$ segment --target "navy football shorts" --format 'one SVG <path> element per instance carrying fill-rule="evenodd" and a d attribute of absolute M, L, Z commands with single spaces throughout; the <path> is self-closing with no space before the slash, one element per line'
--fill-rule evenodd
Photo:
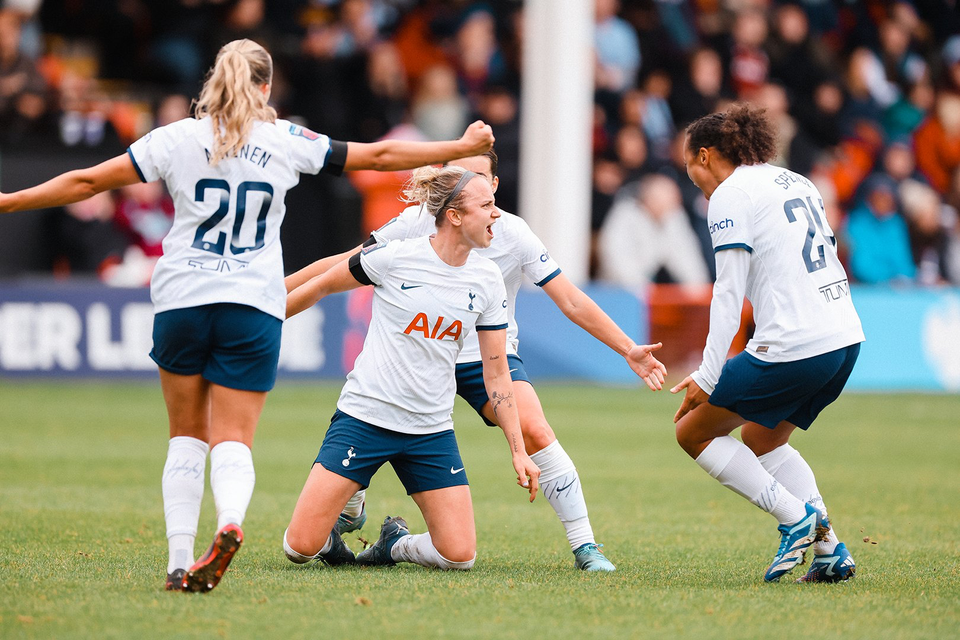
<path fill-rule="evenodd" d="M 744 351 L 725 363 L 719 381 L 709 399 L 710 404 L 733 411 L 745 419 L 772 429 L 784 420 L 804 430 L 808 429 L 819 413 L 839 396 L 855 365 L 860 349 L 858 343 L 831 352 L 791 362 L 764 362 Z"/>
<path fill-rule="evenodd" d="M 483 370 L 482 362 L 456 364 L 456 373 L 457 393 L 478 413 L 487 426 L 497 426 L 485 417 L 481 413 L 482 408 L 489 400 L 485 387 L 482 374 Z M 522 360 L 516 355 L 508 354 L 507 360 L 512 380 L 531 382 L 529 377 L 525 370 Z"/>
<path fill-rule="evenodd" d="M 373 476 L 385 462 L 390 462 L 408 495 L 421 492 L 468 484 L 466 475 L 453 429 L 429 434 L 413 434 L 401 433 L 375 426 L 337 410 L 332 418 L 315 462 L 331 472 L 354 481 L 364 488 L 368 487 Z"/>
<path fill-rule="evenodd" d="M 228 388 L 251 391 L 269 391 L 275 384 L 280 349 L 282 320 L 250 306 L 228 303 L 220 303 L 165 311 L 155 315 L 153 334 L 154 346 L 149 356 L 164 370 L 181 375 L 201 374 L 205 380 Z"/>

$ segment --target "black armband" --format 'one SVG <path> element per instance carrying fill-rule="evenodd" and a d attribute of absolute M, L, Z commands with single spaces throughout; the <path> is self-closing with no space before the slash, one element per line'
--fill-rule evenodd
<path fill-rule="evenodd" d="M 368 238 L 362 245 L 364 248 L 378 244 L 378 240 L 371 234 Z"/>
<path fill-rule="evenodd" d="M 347 143 L 331 139 L 325 162 L 320 172 L 336 176 L 341 175 L 344 169 L 347 156 Z"/>
<path fill-rule="evenodd" d="M 359 252 L 350 257 L 348 261 L 349 271 L 358 282 L 363 285 L 374 285 L 372 281 L 363 269 L 360 260 L 361 253 Z"/>

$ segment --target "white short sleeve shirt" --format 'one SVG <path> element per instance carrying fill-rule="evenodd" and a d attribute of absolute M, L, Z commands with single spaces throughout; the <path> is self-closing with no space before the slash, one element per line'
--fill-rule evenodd
<path fill-rule="evenodd" d="M 163 254 L 156 267 L 151 284 L 151 294 L 156 312 L 215 303 L 235 303 L 251 306 L 283 320 L 285 316 L 285 293 L 279 231 L 285 212 L 284 199 L 287 191 L 298 183 L 300 172 L 316 173 L 326 166 L 333 148 L 330 138 L 280 119 L 273 123 L 255 122 L 245 144 L 235 157 L 222 160 L 216 167 L 208 164 L 214 139 L 210 117 L 199 120 L 188 118 L 154 130 L 128 147 L 128 153 L 142 181 L 164 180 L 175 204 L 174 224 L 163 242 Z"/>
<path fill-rule="evenodd" d="M 501 210 L 501 216 L 493 226 L 494 236 L 489 247 L 478 249 L 473 252 L 493 261 L 501 271 L 507 292 L 508 327 L 507 332 L 507 353 L 516 355 L 519 342 L 519 329 L 515 316 L 517 294 L 525 276 L 538 286 L 542 286 L 561 273 L 561 269 L 538 238 L 522 218 Z M 408 208 L 372 234 L 379 241 L 395 239 L 418 238 L 436 233 L 435 219 L 419 205 Z M 457 361 L 458 364 L 480 361 L 479 344 L 475 334 L 467 338 Z"/>
<path fill-rule="evenodd" d="M 360 255 L 360 266 L 375 286 L 372 317 L 363 348 L 343 388 L 338 404 L 340 410 L 356 418 L 388 430 L 417 434 L 433 433 L 453 428 L 452 413 L 456 391 L 455 364 L 465 340 L 477 331 L 506 329 L 508 318 L 506 293 L 500 271 L 493 262 L 471 251 L 465 264 L 458 267 L 449 266 L 438 257 L 427 236 L 411 240 L 383 242 L 365 248 Z"/>

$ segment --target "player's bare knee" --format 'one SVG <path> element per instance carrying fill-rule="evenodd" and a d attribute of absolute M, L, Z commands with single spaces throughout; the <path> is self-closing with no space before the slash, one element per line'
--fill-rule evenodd
<path fill-rule="evenodd" d="M 291 532 L 289 528 L 284 532 L 283 541 L 283 549 L 286 556 L 290 561 L 299 564 L 303 564 L 313 559 L 322 547 L 323 540 L 318 545 L 316 541 L 310 540 L 308 536 L 297 535 L 296 531 Z"/>
<path fill-rule="evenodd" d="M 694 436 L 688 429 L 684 429 L 679 423 L 676 428 L 676 438 L 679 445 L 685 452 L 693 458 L 696 458 L 702 448 L 702 443 L 701 439 Z"/>
<path fill-rule="evenodd" d="M 441 547 L 437 547 L 437 552 L 443 561 L 452 565 L 457 565 L 469 563 L 468 569 L 472 566 L 476 556 L 476 545 L 468 542 L 459 542 L 451 544 L 446 544 Z M 443 567 L 444 568 L 464 568 L 459 566 Z"/>
<path fill-rule="evenodd" d="M 522 435 L 527 453 L 532 454 L 545 448 L 555 441 L 556 437 L 549 424 L 545 419 L 533 419 L 535 420 L 523 421 L 521 424 Z"/>
<path fill-rule="evenodd" d="M 463 554 L 458 554 L 451 558 L 441 554 L 438 565 L 440 569 L 449 570 L 469 570 L 474 566 L 476 558 L 475 551 L 469 555 Z"/>

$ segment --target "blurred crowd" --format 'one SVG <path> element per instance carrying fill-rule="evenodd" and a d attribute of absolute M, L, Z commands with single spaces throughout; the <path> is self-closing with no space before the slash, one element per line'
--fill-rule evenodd
<path fill-rule="evenodd" d="M 691 121 L 740 100 L 763 106 L 780 131 L 780 152 L 775 163 L 811 177 L 819 189 L 847 271 L 855 282 L 960 286 L 960 11 L 955 0 L 596 0 L 591 276 L 634 289 L 653 283 L 705 284 L 715 277 L 703 195 L 685 176 L 681 152 L 684 128 Z M 25 149 L 118 151 L 153 127 L 185 117 L 219 46 L 245 36 L 266 45 L 276 64 L 272 101 L 281 115 L 338 139 L 371 141 L 387 137 L 446 139 L 457 137 L 471 120 L 481 117 L 495 128 L 501 175 L 498 206 L 517 212 L 523 3 L 518 0 L 117 0 L 5 0 L 0 11 L 0 155 Z M 142 185 L 66 208 L 51 219 L 51 266 L 58 274 L 93 270 L 117 284 L 139 284 L 149 272 L 172 220 L 172 205 L 160 185 Z M 360 171 L 351 177 L 351 189 L 362 198 L 362 221 L 348 247 L 398 212 L 397 191 L 405 176 Z"/>

